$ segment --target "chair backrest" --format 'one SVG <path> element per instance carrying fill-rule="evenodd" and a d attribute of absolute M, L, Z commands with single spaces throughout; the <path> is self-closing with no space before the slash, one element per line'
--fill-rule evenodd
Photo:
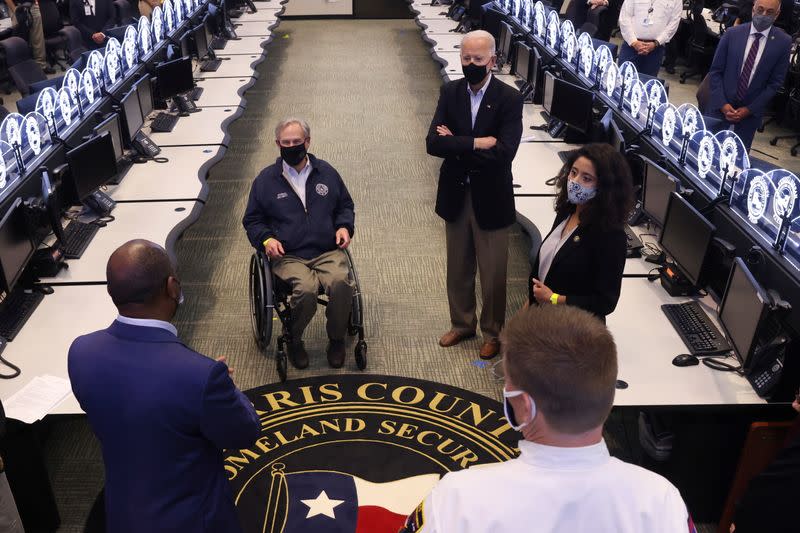
<path fill-rule="evenodd" d="M 0 105 L 0 121 L 1 123 L 3 119 L 10 114 L 9 110 L 4 106 Z"/>
<path fill-rule="evenodd" d="M 7 66 L 10 67 L 32 58 L 31 52 L 27 42 L 23 39 L 19 37 L 10 37 L 1 41 L 0 42 L 0 48 L 2 50 Z"/>
<path fill-rule="evenodd" d="M 9 73 L 17 88 L 22 96 L 27 96 L 30 92 L 30 84 L 37 82 L 46 80 L 47 78 L 42 69 L 33 59 L 29 59 L 8 68 Z"/>
<path fill-rule="evenodd" d="M 39 0 L 39 5 L 41 16 L 43 32 L 45 37 L 50 37 L 59 32 L 63 27 L 63 25 L 58 8 L 54 0 Z"/>
<path fill-rule="evenodd" d="M 28 4 L 17 5 L 15 12 L 15 18 L 17 22 L 14 28 L 14 35 L 27 41 L 29 37 L 30 29 L 32 22 L 30 14 L 30 8 Z"/>
<path fill-rule="evenodd" d="M 698 109 L 703 113 L 707 112 L 706 108 L 708 105 L 710 98 L 710 80 L 708 75 L 706 75 L 700 84 L 696 93 L 696 97 L 698 105 Z"/>
<path fill-rule="evenodd" d="M 79 30 L 73 26 L 66 26 L 62 28 L 61 32 L 67 36 L 67 47 L 69 58 L 72 63 L 80 59 L 81 55 L 88 50 Z"/>

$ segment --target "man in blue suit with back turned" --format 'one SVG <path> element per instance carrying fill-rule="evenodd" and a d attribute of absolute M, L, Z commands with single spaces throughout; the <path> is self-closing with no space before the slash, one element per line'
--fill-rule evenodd
<path fill-rule="evenodd" d="M 754 3 L 752 22 L 728 29 L 723 35 L 717 48 L 709 74 L 710 96 L 708 109 L 703 112 L 726 122 L 739 135 L 748 151 L 756 131 L 760 124 L 765 109 L 783 83 L 788 69 L 791 38 L 781 29 L 772 25 L 780 13 L 780 0 L 758 0 Z"/>
<path fill-rule="evenodd" d="M 222 450 L 245 448 L 254 443 L 261 427 L 252 403 L 235 387 L 223 357 L 214 361 L 188 348 L 179 340 L 175 327 L 169 323 L 183 298 L 179 281 L 164 249 L 150 241 L 136 240 L 124 244 L 111 255 L 107 265 L 108 291 L 120 314 L 109 328 L 77 338 L 69 349 L 68 366 L 73 391 L 101 444 L 106 472 L 105 500 L 107 531 L 117 533 L 198 532 L 219 533 L 242 533 L 224 470 Z"/>

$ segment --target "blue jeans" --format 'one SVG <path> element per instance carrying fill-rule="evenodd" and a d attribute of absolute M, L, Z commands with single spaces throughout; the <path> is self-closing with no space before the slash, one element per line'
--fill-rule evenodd
<path fill-rule="evenodd" d="M 630 46 L 623 41 L 619 54 L 619 65 L 626 61 L 630 61 L 635 65 L 637 72 L 656 77 L 661 66 L 665 52 L 665 47 L 662 45 L 657 47 L 650 53 L 646 55 L 640 55 Z"/>

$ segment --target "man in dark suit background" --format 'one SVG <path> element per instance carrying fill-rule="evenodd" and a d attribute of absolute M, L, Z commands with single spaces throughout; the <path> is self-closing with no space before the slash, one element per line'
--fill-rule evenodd
<path fill-rule="evenodd" d="M 69 14 L 71 22 L 81 33 L 86 46 L 90 49 L 98 48 L 105 43 L 106 39 L 104 31 L 115 26 L 115 13 L 112 0 L 70 0 L 69 5 Z"/>
<path fill-rule="evenodd" d="M 223 463 L 222 449 L 240 449 L 253 445 L 260 431 L 259 419 L 250 401 L 235 386 L 223 358 L 212 360 L 183 345 L 170 321 L 183 297 L 179 281 L 164 249 L 150 241 L 136 240 L 124 244 L 112 254 L 107 264 L 108 292 L 120 313 L 110 327 L 75 339 L 68 353 L 68 368 L 73 390 L 101 444 L 106 472 L 105 501 L 108 532 L 121 533 L 168 531 L 241 533 Z"/>
<path fill-rule="evenodd" d="M 499 352 L 499 334 L 505 319 L 508 246 L 508 228 L 516 220 L 512 184 L 512 162 L 521 140 L 523 100 L 519 92 L 493 77 L 490 72 L 496 63 L 495 40 L 490 33 L 479 30 L 464 35 L 460 49 L 464 79 L 449 82 L 441 88 L 439 100 L 426 140 L 428 154 L 444 159 L 440 172 L 435 212 L 446 221 L 447 263 L 447 288 L 452 329 L 439 340 L 440 346 L 449 347 L 475 335 L 477 324 L 475 286 L 476 266 L 480 276 L 483 306 L 480 318 L 480 327 L 484 341 L 480 351 L 481 358 L 490 359 Z"/>
<path fill-rule="evenodd" d="M 710 100 L 705 113 L 725 121 L 739 136 L 749 152 L 756 131 L 760 124 L 765 109 L 783 83 L 788 69 L 791 39 L 782 29 L 772 26 L 780 13 L 780 0 L 757 0 L 754 5 L 752 22 L 728 29 L 723 35 L 717 48 L 709 73 Z"/>

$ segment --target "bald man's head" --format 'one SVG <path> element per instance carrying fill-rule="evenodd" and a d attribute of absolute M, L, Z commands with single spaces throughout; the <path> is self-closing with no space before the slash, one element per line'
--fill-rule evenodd
<path fill-rule="evenodd" d="M 152 242 L 145 240 L 133 240 L 124 244 L 112 253 L 107 264 L 107 290 L 115 305 L 120 309 L 128 307 L 151 307 L 158 306 L 161 300 L 172 298 L 167 287 L 169 278 L 175 278 L 175 270 L 164 248 Z"/>
<path fill-rule="evenodd" d="M 461 42 L 461 49 L 467 48 L 486 55 L 490 57 L 495 54 L 496 44 L 494 36 L 490 33 L 484 30 L 475 30 L 464 35 Z"/>
<path fill-rule="evenodd" d="M 781 2 L 780 0 L 755 0 L 753 7 L 753 15 L 765 15 L 773 17 L 777 17 L 780 12 Z"/>

